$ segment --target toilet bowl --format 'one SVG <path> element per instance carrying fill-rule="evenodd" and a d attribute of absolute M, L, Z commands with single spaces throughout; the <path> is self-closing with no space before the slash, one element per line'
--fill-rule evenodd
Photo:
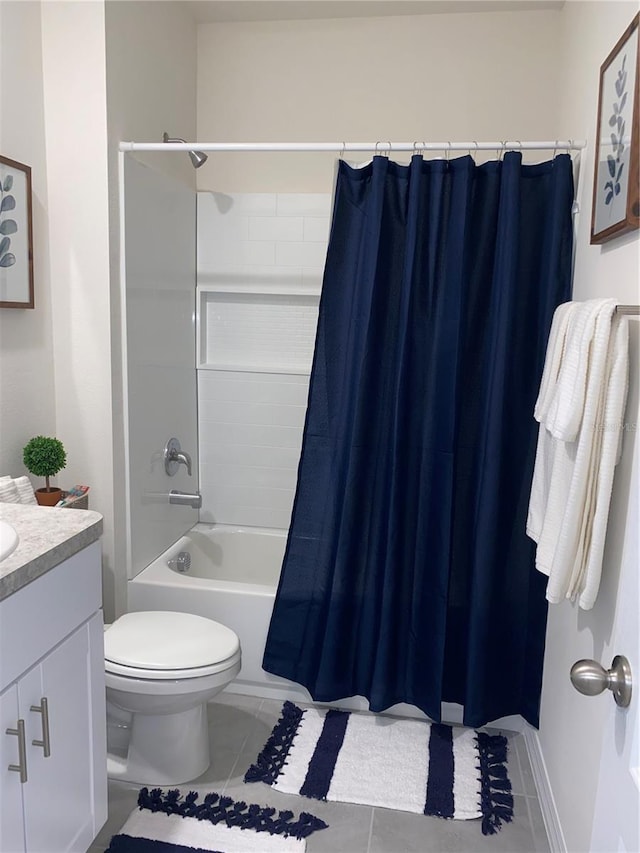
<path fill-rule="evenodd" d="M 206 770 L 210 762 L 210 753 L 206 705 L 208 701 L 225 688 L 240 672 L 241 654 L 239 639 L 232 630 L 212 620 L 191 614 L 165 611 L 146 611 L 125 614 L 104 630 L 108 744 L 107 772 L 110 778 L 157 786 L 177 785 L 194 779 Z"/>

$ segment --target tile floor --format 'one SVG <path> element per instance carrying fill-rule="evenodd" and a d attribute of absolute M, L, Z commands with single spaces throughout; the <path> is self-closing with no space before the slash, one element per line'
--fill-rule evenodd
<path fill-rule="evenodd" d="M 311 800 L 281 793 L 262 783 L 243 784 L 243 775 L 265 743 L 279 717 L 282 701 L 240 695 L 224 692 L 209 704 L 212 764 L 201 777 L 178 788 L 197 791 L 201 795 L 211 790 L 245 801 L 298 812 L 308 811 L 325 820 L 330 827 L 310 836 L 307 841 L 307 853 L 454 853 L 482 853 L 548 853 L 549 847 L 522 735 L 507 733 L 510 741 L 509 768 L 514 796 L 514 820 L 494 836 L 482 836 L 479 821 L 446 820 L 386 809 Z M 103 853 L 136 804 L 139 786 L 121 782 L 109 782 L 109 819 L 87 853 Z"/>

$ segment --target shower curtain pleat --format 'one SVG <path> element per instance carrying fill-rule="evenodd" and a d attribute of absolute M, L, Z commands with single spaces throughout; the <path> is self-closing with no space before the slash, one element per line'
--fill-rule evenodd
<path fill-rule="evenodd" d="M 379 156 L 361 170 L 340 162 L 292 521 L 263 661 L 264 669 L 304 685 L 318 702 L 364 695 L 375 712 L 406 701 L 440 721 L 442 701 L 463 703 L 465 724 L 478 726 L 505 715 L 518 713 L 537 726 L 546 616 L 543 578 L 534 570 L 534 549 L 524 530 L 537 434 L 532 414 L 553 310 L 570 296 L 573 183 L 569 155 L 535 166 L 522 165 L 520 153 L 510 152 L 500 161 L 476 166 L 471 157 L 426 161 L 416 155 L 406 167 Z"/>

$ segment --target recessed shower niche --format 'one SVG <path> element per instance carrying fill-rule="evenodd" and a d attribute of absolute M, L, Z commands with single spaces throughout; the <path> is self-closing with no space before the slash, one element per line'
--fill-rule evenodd
<path fill-rule="evenodd" d="M 309 374 L 311 366 L 318 312 L 319 294 L 254 291 L 235 291 L 215 285 L 199 286 L 198 337 L 198 369 L 256 372 Z"/>

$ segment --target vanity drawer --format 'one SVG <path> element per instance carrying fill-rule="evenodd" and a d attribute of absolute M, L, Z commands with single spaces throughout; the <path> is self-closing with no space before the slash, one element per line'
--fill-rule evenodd
<path fill-rule="evenodd" d="M 101 608 L 101 544 L 97 541 L 75 554 L 0 602 L 0 692 L 39 660 L 73 631 Z"/>

